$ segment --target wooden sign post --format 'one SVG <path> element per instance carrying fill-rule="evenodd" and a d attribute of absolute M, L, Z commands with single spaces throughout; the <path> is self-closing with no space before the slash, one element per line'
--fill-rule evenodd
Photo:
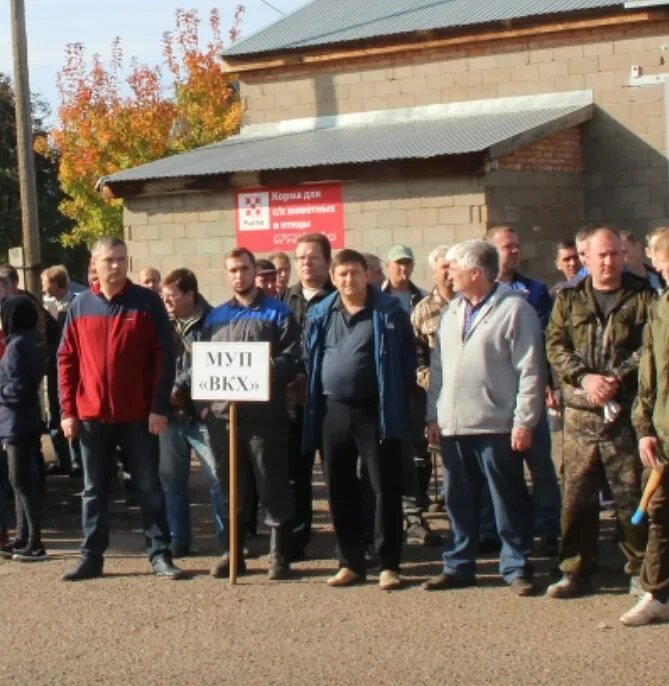
<path fill-rule="evenodd" d="M 191 389 L 193 400 L 229 401 L 228 412 L 229 434 L 229 525 L 230 585 L 237 583 L 237 563 L 239 558 L 237 473 L 238 453 L 237 433 L 238 429 L 237 402 L 252 401 L 268 401 L 270 397 L 270 344 L 265 342 L 236 343 L 224 342 L 197 342 L 193 344 Z"/>

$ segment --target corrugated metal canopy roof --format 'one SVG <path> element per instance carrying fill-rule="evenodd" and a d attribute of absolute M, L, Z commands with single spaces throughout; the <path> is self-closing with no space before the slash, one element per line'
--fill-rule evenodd
<path fill-rule="evenodd" d="M 225 51 L 224 58 L 297 49 L 421 31 L 454 28 L 507 20 L 554 14 L 561 14 L 607 8 L 624 8 L 625 0 L 315 0 L 264 29 L 252 35 Z"/>
<path fill-rule="evenodd" d="M 101 185 L 162 179 L 301 168 L 407 159 L 423 159 L 488 151 L 492 158 L 569 126 L 573 126 L 590 118 L 592 109 L 592 91 L 506 98 L 365 113 L 318 119 L 294 120 L 248 128 L 239 135 L 221 142 L 123 171 L 101 179 Z"/>

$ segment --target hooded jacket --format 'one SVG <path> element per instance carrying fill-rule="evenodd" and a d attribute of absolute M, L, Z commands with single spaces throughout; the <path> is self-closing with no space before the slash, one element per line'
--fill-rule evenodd
<path fill-rule="evenodd" d="M 500 284 L 481 308 L 467 336 L 463 337 L 466 301 L 462 296 L 450 302 L 441 319 L 435 351 L 431 358 L 427 413 L 427 422 L 437 421 L 443 436 L 510 433 L 513 427 L 533 429 L 543 413 L 547 366 L 545 359 L 540 321 L 535 310 L 527 301 L 524 295 Z"/>
<path fill-rule="evenodd" d="M 0 363 L 0 438 L 10 441 L 29 436 L 38 436 L 42 430 L 42 424 L 39 400 L 39 387 L 44 371 L 44 357 L 37 345 L 37 313 L 33 303 L 28 297 L 21 295 L 13 295 L 4 300 L 0 310 L 3 331 L 5 335 L 6 349 Z"/>

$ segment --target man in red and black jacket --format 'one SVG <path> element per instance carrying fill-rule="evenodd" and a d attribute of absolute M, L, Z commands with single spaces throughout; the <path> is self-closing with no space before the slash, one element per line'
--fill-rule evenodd
<path fill-rule="evenodd" d="M 150 290 L 133 284 L 127 277 L 128 264 L 126 243 L 115 237 L 100 238 L 92 247 L 92 258 L 99 280 L 74 300 L 68 312 L 58 355 L 58 370 L 63 432 L 67 438 L 80 437 L 84 483 L 82 506 L 83 533 L 82 556 L 78 564 L 63 576 L 63 580 L 72 581 L 96 577 L 102 575 L 103 555 L 109 542 L 108 501 L 111 478 L 115 469 L 115 448 L 119 444 L 127 455 L 129 470 L 138 490 L 148 557 L 156 574 L 173 578 L 181 577 L 181 571 L 173 565 L 169 548 L 170 536 L 158 470 L 159 454 L 157 435 L 167 424 L 170 393 L 174 382 L 175 362 L 171 331 L 166 311 L 158 295 Z"/>

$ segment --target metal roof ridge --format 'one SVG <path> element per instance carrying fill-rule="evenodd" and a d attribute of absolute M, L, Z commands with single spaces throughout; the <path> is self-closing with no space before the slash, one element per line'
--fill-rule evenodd
<path fill-rule="evenodd" d="M 580 90 L 508 97 L 434 104 L 422 106 L 380 110 L 284 120 L 277 122 L 245 125 L 234 139 L 268 138 L 290 134 L 326 129 L 343 129 L 353 127 L 407 123 L 468 116 L 546 109 L 561 107 L 583 107 L 593 104 L 594 100 L 592 90 Z"/>

